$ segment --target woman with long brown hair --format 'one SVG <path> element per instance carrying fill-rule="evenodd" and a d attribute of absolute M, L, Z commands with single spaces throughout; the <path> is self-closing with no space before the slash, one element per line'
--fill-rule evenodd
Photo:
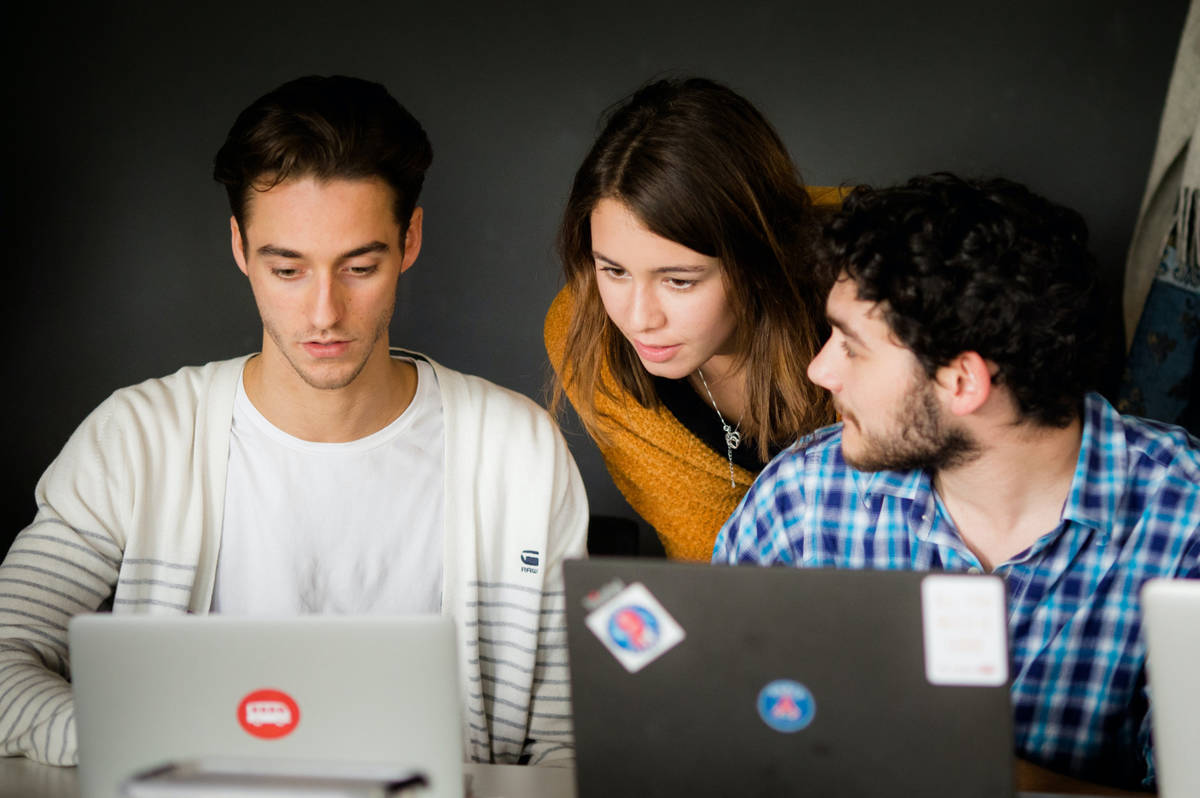
<path fill-rule="evenodd" d="M 824 297 L 809 268 L 822 204 L 837 204 L 837 190 L 806 191 L 780 138 L 759 111 L 743 97 L 714 81 L 695 79 L 658 81 L 644 87 L 610 113 L 604 128 L 576 174 L 560 229 L 559 248 L 567 284 L 546 315 L 545 341 L 556 376 L 553 404 L 558 407 L 565 393 L 599 447 L 615 483 L 632 506 L 657 532 L 669 557 L 709 560 L 715 535 L 764 464 L 784 446 L 834 419 L 827 395 L 807 380 L 805 369 L 821 345 Z"/>

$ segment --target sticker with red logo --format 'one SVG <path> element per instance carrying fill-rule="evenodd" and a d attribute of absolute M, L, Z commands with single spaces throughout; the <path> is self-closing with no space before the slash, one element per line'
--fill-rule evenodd
<path fill-rule="evenodd" d="M 586 619 L 586 625 L 629 673 L 635 673 L 659 658 L 684 640 L 686 636 L 684 630 L 642 583 L 635 583 L 614 593 L 605 601 L 590 612 Z"/>
<path fill-rule="evenodd" d="M 264 739 L 275 739 L 283 737 L 291 733 L 299 723 L 300 713 L 297 703 L 287 693 L 273 689 L 261 689 L 250 693 L 241 700 L 237 710 L 238 720 L 242 728 L 253 736 Z"/>

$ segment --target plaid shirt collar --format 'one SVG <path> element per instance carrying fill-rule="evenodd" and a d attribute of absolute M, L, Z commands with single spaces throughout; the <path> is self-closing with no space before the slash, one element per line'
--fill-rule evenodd
<path fill-rule="evenodd" d="M 1061 518 L 1093 529 L 1105 542 L 1111 536 L 1117 515 L 1127 487 L 1125 480 L 1109 479 L 1109 475 L 1126 473 L 1128 454 L 1120 417 L 1107 401 L 1097 394 L 1089 392 L 1084 399 L 1081 445 L 1073 477 Z M 911 511 L 915 516 L 926 517 L 935 508 L 937 501 L 933 488 L 932 474 L 925 470 L 862 472 L 852 469 L 856 486 L 869 503 L 875 495 L 891 496 L 911 503 Z M 929 541 L 933 536 L 934 524 L 916 524 L 914 530 L 918 538 Z"/>

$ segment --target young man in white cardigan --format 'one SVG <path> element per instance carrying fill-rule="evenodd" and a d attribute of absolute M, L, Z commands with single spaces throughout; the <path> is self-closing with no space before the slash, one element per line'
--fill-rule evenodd
<path fill-rule="evenodd" d="M 421 125 L 379 85 L 344 77 L 307 77 L 283 85 L 242 111 L 216 158 L 214 175 L 230 194 L 232 254 L 255 296 L 264 327 L 261 354 L 194 367 L 115 392 L 83 422 L 36 486 L 37 516 L 17 538 L 0 568 L 0 752 L 68 766 L 77 760 L 66 634 L 69 617 L 110 606 L 113 612 L 268 614 L 337 613 L 441 613 L 453 616 L 458 626 L 466 751 L 471 761 L 553 763 L 573 759 L 561 576 L 562 559 L 584 555 L 588 505 L 577 469 L 551 417 L 525 397 L 442 366 L 426 356 L 388 348 L 397 278 L 414 264 L 421 247 L 423 214 L 416 201 L 433 153 Z"/>

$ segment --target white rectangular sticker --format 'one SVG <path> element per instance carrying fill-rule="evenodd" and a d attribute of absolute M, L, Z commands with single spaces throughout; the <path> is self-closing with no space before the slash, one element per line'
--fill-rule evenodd
<path fill-rule="evenodd" d="M 629 673 L 635 673 L 648 665 L 685 639 L 685 631 L 642 583 L 633 583 L 614 595 L 590 613 L 586 619 L 587 626 Z"/>
<path fill-rule="evenodd" d="M 997 686 L 1006 684 L 1008 679 L 1007 636 L 1003 582 L 999 579 L 944 575 L 932 575 L 922 581 L 922 607 L 926 677 L 932 685 Z"/>

